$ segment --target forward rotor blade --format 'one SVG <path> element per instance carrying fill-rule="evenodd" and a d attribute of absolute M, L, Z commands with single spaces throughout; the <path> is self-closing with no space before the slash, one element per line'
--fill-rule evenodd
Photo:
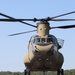
<path fill-rule="evenodd" d="M 59 15 L 52 17 L 50 18 L 52 19 L 64 16 L 69 15 L 75 13 L 75 11 L 73 11 L 71 12 Z"/>
<path fill-rule="evenodd" d="M 35 21 L 33 22 L 40 21 L 45 21 L 45 19 L 34 19 L 36 18 L 32 19 L 5 19 L 1 18 L 0 21 L 11 22 L 15 22 L 20 21 L 18 22 L 27 21 Z M 31 25 L 31 24 L 30 23 L 30 25 Z"/>
<path fill-rule="evenodd" d="M 38 30 L 32 30 L 30 31 L 24 32 L 12 34 L 8 35 L 9 36 L 13 36 L 23 34 L 33 32 Z"/>
<path fill-rule="evenodd" d="M 68 25 L 64 26 L 52 27 L 50 29 L 60 28 L 61 29 L 66 29 L 71 28 L 75 28 L 75 24 L 73 25 Z"/>
<path fill-rule="evenodd" d="M 0 21 L 10 22 L 14 22 L 23 21 L 26 19 L 0 19 Z"/>
<path fill-rule="evenodd" d="M 28 21 L 32 21 L 32 19 L 0 19 L 0 21 L 7 22 L 21 22 L 25 20 L 26 21 L 27 20 Z M 52 19 L 49 21 L 75 21 L 75 19 Z M 43 19 L 37 19 L 37 21 L 43 21 Z M 36 27 L 35 25 L 34 27 Z M 26 23 L 25 22 L 25 24 L 26 24 Z M 31 24 L 31 26 L 32 26 L 32 25 Z"/>
<path fill-rule="evenodd" d="M 0 15 L 1 15 L 10 19 L 16 19 L 14 18 L 9 16 L 2 13 L 0 13 Z M 37 27 L 33 25 L 26 22 L 20 21 L 18 22 L 22 23 L 33 27 Z"/>
<path fill-rule="evenodd" d="M 50 21 L 75 21 L 75 19 L 53 19 Z"/>

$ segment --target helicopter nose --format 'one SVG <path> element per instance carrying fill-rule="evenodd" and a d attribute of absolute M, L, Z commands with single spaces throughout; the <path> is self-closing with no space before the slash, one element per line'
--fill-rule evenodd
<path fill-rule="evenodd" d="M 43 54 L 49 52 L 51 49 L 52 51 L 53 45 L 54 44 L 51 44 L 47 45 L 37 45 L 33 46 L 35 47 L 35 52 L 39 53 L 37 54 L 42 53 Z"/>

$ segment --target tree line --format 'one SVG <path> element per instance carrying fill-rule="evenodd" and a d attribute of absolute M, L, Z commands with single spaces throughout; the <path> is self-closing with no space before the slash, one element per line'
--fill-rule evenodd
<path fill-rule="evenodd" d="M 0 75 L 23 75 L 23 72 L 12 72 L 8 71 L 6 72 L 2 71 L 1 70 Z M 72 70 L 66 70 L 64 71 L 64 75 L 75 75 L 75 69 L 70 69 Z M 44 73 L 46 74 L 44 75 L 57 75 L 57 73 L 56 72 L 48 71 Z M 31 75 L 43 75 L 43 72 L 31 72 Z"/>

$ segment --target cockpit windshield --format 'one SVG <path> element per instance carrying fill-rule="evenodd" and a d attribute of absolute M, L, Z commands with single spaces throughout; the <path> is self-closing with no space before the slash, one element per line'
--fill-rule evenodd
<path fill-rule="evenodd" d="M 40 38 L 34 38 L 33 42 L 35 43 L 40 42 Z"/>
<path fill-rule="evenodd" d="M 33 43 L 48 43 L 52 42 L 52 39 L 50 37 L 46 38 L 43 38 L 35 37 L 33 41 Z"/>

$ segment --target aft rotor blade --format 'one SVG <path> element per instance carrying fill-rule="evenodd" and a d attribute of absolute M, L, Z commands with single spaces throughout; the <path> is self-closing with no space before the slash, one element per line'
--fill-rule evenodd
<path fill-rule="evenodd" d="M 19 22 L 30 26 L 35 27 L 37 27 L 33 25 L 26 22 L 21 21 L 17 21 Z M 10 19 L 16 19 L 12 17 L 4 14 L 2 13 L 0 13 L 0 15 L 1 15 Z"/>
<path fill-rule="evenodd" d="M 68 25 L 64 26 L 52 27 L 50 29 L 60 28 L 61 29 L 66 29 L 71 28 L 75 28 L 75 24 L 73 25 Z"/>
<path fill-rule="evenodd" d="M 75 21 L 75 19 L 53 19 L 50 21 Z"/>
<path fill-rule="evenodd" d="M 24 32 L 12 34 L 8 35 L 9 36 L 13 36 L 23 34 L 33 32 L 38 30 L 32 30 L 30 31 Z"/>
<path fill-rule="evenodd" d="M 75 11 L 71 11 L 73 12 L 70 12 L 63 14 L 52 17 L 50 18 L 52 19 L 64 16 L 69 15 L 75 13 Z"/>

